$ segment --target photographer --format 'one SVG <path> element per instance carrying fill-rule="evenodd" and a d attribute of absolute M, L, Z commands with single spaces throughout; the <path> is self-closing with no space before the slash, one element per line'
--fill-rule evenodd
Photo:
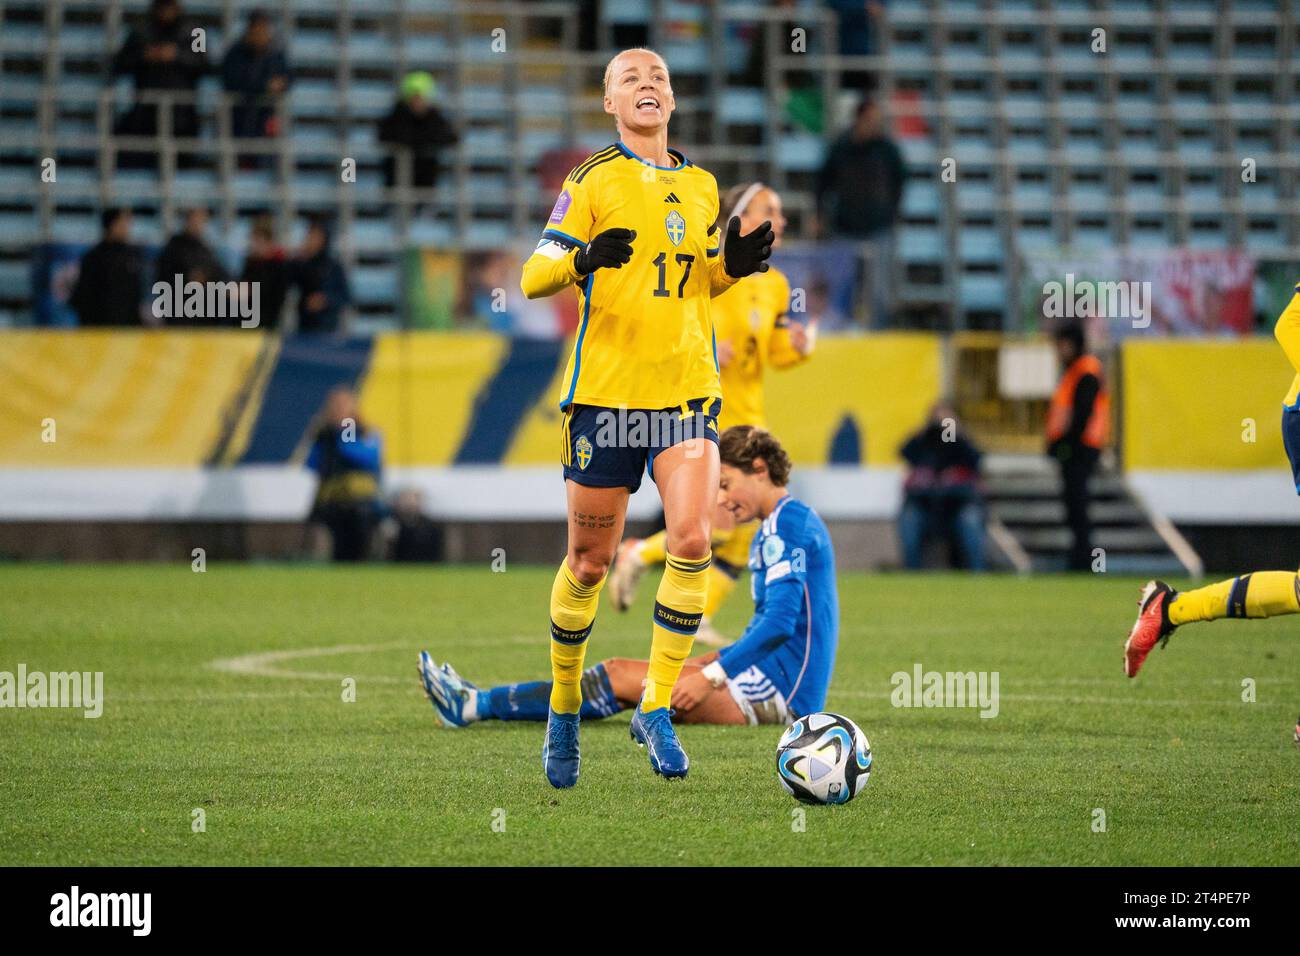
<path fill-rule="evenodd" d="M 379 434 L 369 429 L 357 419 L 356 396 L 350 388 L 340 385 L 331 391 L 322 410 L 320 425 L 305 464 L 319 475 L 319 487 L 307 521 L 321 523 L 329 530 L 332 540 L 332 558 L 336 561 L 364 561 L 370 556 L 372 538 L 380 516 L 380 486 L 382 443 Z"/>

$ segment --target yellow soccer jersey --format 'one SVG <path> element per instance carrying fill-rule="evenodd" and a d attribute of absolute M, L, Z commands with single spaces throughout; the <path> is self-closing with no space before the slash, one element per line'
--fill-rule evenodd
<path fill-rule="evenodd" d="M 712 308 L 718 342 L 728 341 L 732 348 L 732 358 L 721 370 L 723 407 L 719 422 L 720 430 L 736 425 L 765 426 L 763 390 L 766 367 L 787 368 L 806 358 L 791 345 L 787 321 L 790 295 L 789 282 L 783 274 L 772 267 L 765 273 L 756 273 L 741 280 L 714 300 Z"/>
<path fill-rule="evenodd" d="M 572 404 L 657 409 L 680 405 L 692 399 L 721 397 L 709 298 L 736 283 L 722 270 L 716 221 L 719 203 L 716 179 L 674 150 L 669 151 L 675 165 L 666 168 L 644 161 L 619 143 L 595 153 L 569 174 L 535 251 L 524 265 L 521 287 L 529 298 L 553 294 L 571 283 L 578 286 L 581 322 L 562 383 L 560 407 Z M 591 238 L 612 227 L 636 230 L 631 260 L 620 269 L 602 268 L 585 277 L 576 274 L 573 257 Z"/>
<path fill-rule="evenodd" d="M 1295 406 L 1300 397 L 1300 284 L 1296 284 L 1294 297 L 1280 317 L 1275 327 L 1275 336 L 1297 373 L 1284 400 L 1285 405 Z"/>

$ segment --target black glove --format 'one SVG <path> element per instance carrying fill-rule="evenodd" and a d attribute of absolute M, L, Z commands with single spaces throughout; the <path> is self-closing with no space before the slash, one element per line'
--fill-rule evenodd
<path fill-rule="evenodd" d="M 771 228 L 771 221 L 766 221 L 745 237 L 740 235 L 740 218 L 734 215 L 729 221 L 723 248 L 724 268 L 727 274 L 734 278 L 742 278 L 757 272 L 766 272 L 769 267 L 766 261 L 770 256 L 775 236 Z"/>
<path fill-rule="evenodd" d="M 593 237 L 584 249 L 580 249 L 574 258 L 574 268 L 580 275 L 587 275 L 602 267 L 619 268 L 630 260 L 632 252 L 631 242 L 636 238 L 636 231 L 620 228 L 611 228 Z"/>

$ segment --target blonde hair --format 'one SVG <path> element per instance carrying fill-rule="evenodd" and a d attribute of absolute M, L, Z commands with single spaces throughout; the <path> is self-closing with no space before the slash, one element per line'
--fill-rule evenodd
<path fill-rule="evenodd" d="M 603 91 L 607 95 L 613 72 L 613 67 L 618 58 L 627 53 L 636 52 L 641 52 L 648 53 L 658 58 L 667 68 L 667 65 L 662 56 L 652 49 L 647 47 L 635 47 L 621 50 L 613 56 L 608 62 L 604 72 L 603 83 Z"/>

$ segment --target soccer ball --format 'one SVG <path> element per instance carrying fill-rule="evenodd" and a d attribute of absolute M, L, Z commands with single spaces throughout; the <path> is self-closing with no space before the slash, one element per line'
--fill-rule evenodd
<path fill-rule="evenodd" d="M 872 766 L 872 756 L 867 738 L 854 722 L 843 716 L 831 713 L 814 713 L 797 719 L 783 734 L 777 747 L 777 773 L 783 788 L 801 802 L 823 804 L 845 804 L 866 787 Z"/>

